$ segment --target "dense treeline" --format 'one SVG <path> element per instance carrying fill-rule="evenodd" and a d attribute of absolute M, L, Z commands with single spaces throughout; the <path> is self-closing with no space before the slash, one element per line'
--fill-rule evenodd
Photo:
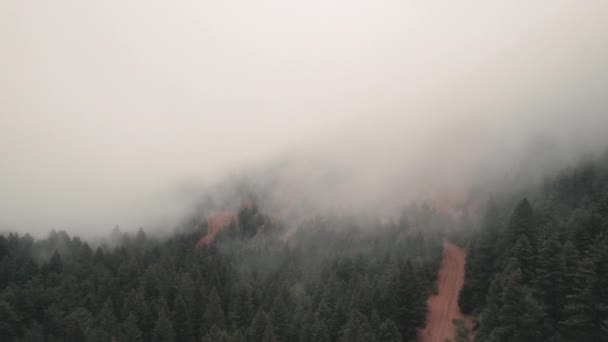
<path fill-rule="evenodd" d="M 285 241 L 280 238 L 288 229 L 264 216 L 254 207 L 243 207 L 236 219 L 208 245 L 194 247 L 206 230 L 205 220 L 194 220 L 168 241 L 151 238 L 142 230 L 133 235 L 113 231 L 111 236 L 114 246 L 103 245 L 93 248 L 87 243 L 62 231 L 51 233 L 47 239 L 35 240 L 28 235 L 9 234 L 0 238 L 0 340 L 35 341 L 338 341 L 412 341 L 425 322 L 427 296 L 432 289 L 441 257 L 441 231 L 449 222 L 427 207 L 412 207 L 397 224 L 340 217 L 310 220 Z"/>
<path fill-rule="evenodd" d="M 460 294 L 460 305 L 463 311 L 478 317 L 475 341 L 608 341 L 608 156 L 595 160 L 589 160 L 547 181 L 514 206 L 512 200 L 493 201 L 488 207 L 480 229 L 471 243 L 467 259 L 465 284 Z"/>

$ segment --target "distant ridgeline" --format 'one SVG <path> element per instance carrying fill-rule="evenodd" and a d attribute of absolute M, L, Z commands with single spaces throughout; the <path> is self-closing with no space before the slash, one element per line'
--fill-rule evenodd
<path fill-rule="evenodd" d="M 489 203 L 483 221 L 471 240 L 466 265 L 465 283 L 459 298 L 462 311 L 477 316 L 475 341 L 608 341 L 608 156 L 597 160 L 587 161 L 574 168 L 565 170 L 536 189 L 530 189 L 526 199 L 496 201 Z"/>
<path fill-rule="evenodd" d="M 207 242 L 197 244 L 207 233 L 208 220 L 194 220 L 169 239 L 150 238 L 142 229 L 135 235 L 112 232 L 113 247 L 102 245 L 94 250 L 85 242 L 64 232 L 53 232 L 49 238 L 35 241 L 32 237 L 13 234 L 0 237 L 0 341 L 41 341 L 318 341 L 411 341 L 425 323 L 427 295 L 431 292 L 440 262 L 444 230 L 451 225 L 450 219 L 424 206 L 410 208 L 397 224 L 347 217 L 319 218 L 307 221 L 287 239 L 283 239 L 286 228 L 262 215 L 250 206 L 241 209 L 228 226 Z"/>

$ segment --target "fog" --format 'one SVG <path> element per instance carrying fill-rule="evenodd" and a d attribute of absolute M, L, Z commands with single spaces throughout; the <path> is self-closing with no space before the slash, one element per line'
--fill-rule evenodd
<path fill-rule="evenodd" d="M 265 0 L 179 1 L 141 0 L 119 1 L 65 0 L 55 1 L 7 0 L 0 9 L 0 229 L 40 234 L 54 228 L 90 235 L 108 231 L 116 224 L 129 231 L 141 226 L 166 229 L 176 224 L 206 192 L 242 178 L 268 191 L 269 205 L 288 210 L 302 205 L 308 211 L 326 208 L 366 208 L 388 212 L 411 201 L 462 198 L 473 184 L 510 178 L 523 180 L 607 147 L 608 107 L 608 1 L 461 1 L 457 3 L 374 0 Z"/>

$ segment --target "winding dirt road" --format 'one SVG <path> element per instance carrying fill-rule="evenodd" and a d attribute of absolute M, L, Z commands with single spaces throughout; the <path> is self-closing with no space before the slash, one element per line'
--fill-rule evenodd
<path fill-rule="evenodd" d="M 465 250 L 449 242 L 444 241 L 443 250 L 443 258 L 438 277 L 438 294 L 430 297 L 427 302 L 429 311 L 427 317 L 427 326 L 419 332 L 418 342 L 443 342 L 448 339 L 454 342 L 456 333 L 456 328 L 452 321 L 455 319 L 465 319 L 458 306 L 458 295 L 464 281 Z"/>

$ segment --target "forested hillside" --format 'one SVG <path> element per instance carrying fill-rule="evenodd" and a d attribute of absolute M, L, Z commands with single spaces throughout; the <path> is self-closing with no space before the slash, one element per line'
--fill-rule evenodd
<path fill-rule="evenodd" d="M 498 198 L 487 205 L 487 210 L 479 231 L 474 233 L 467 260 L 465 284 L 460 294 L 460 305 L 463 311 L 478 317 L 475 341 L 608 341 L 608 156 L 595 160 L 588 160 L 575 167 L 563 171 L 536 189 L 529 189 L 528 193 Z"/>
<path fill-rule="evenodd" d="M 347 216 L 319 218 L 305 222 L 286 242 L 282 238 L 287 228 L 285 223 L 274 222 L 252 206 L 241 208 L 236 220 L 218 234 L 212 242 L 195 247 L 207 229 L 205 219 L 195 219 L 167 241 L 149 237 L 142 229 L 134 235 L 114 231 L 111 236 L 112 244 L 103 244 L 95 248 L 77 237 L 71 237 L 64 231 L 54 232 L 46 239 L 36 240 L 28 235 L 9 234 L 0 238 L 0 341 L 242 341 L 338 341 L 342 342 L 411 341 L 425 323 L 426 299 L 432 290 L 441 257 L 443 231 L 450 225 L 449 220 L 427 207 L 420 206 L 407 209 L 398 223 L 384 223 L 371 219 L 356 219 Z"/>

